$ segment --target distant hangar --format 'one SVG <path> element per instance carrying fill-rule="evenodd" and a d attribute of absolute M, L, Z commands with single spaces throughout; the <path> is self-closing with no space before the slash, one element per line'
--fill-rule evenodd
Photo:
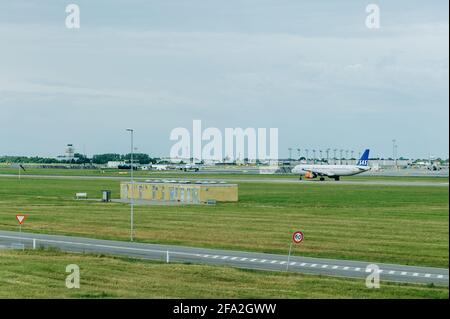
<path fill-rule="evenodd" d="M 121 182 L 121 200 L 128 200 L 132 198 L 136 200 L 162 202 L 178 202 L 192 204 L 201 204 L 213 202 L 238 202 L 238 185 L 224 182 L 208 181 L 195 181 L 173 180 L 146 180 L 145 182 L 137 181 L 132 184 L 131 182 Z"/>

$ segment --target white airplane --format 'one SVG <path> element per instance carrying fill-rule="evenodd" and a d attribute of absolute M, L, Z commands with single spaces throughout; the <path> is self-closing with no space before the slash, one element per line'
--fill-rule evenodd
<path fill-rule="evenodd" d="M 154 170 L 159 171 L 163 171 L 168 170 L 168 165 L 158 164 L 152 164 L 151 167 Z"/>
<path fill-rule="evenodd" d="M 300 180 L 303 176 L 308 179 L 319 177 L 321 181 L 325 181 L 325 177 L 334 178 L 337 182 L 341 176 L 350 176 L 362 173 L 371 169 L 368 165 L 369 154 L 370 150 L 366 149 L 362 156 L 355 165 L 318 165 L 302 164 L 298 165 L 293 168 L 292 172 L 296 174 L 300 174 Z"/>

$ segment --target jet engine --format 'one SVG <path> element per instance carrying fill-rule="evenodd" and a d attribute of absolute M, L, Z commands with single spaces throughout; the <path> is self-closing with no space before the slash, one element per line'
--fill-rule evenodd
<path fill-rule="evenodd" d="M 309 171 L 306 171 L 304 176 L 306 177 L 304 178 L 311 179 L 315 178 L 318 176 L 313 173 Z"/>

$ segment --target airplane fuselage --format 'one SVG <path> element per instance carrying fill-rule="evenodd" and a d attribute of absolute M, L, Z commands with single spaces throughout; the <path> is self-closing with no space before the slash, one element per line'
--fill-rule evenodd
<path fill-rule="evenodd" d="M 319 176 L 327 176 L 332 178 L 342 176 L 350 176 L 359 174 L 370 170 L 370 168 L 366 166 L 350 165 L 320 165 L 302 164 L 294 167 L 292 173 L 298 174 L 302 176 L 307 176 L 311 173 L 311 178 Z"/>

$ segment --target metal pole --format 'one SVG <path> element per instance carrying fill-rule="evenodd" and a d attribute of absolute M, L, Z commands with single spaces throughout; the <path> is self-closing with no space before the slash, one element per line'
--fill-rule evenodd
<path fill-rule="evenodd" d="M 292 247 L 292 243 L 291 241 L 289 249 L 288 260 L 287 264 L 286 271 L 289 271 L 289 267 L 291 255 Z"/>
<path fill-rule="evenodd" d="M 135 240 L 134 239 L 134 131 L 131 131 L 131 174 L 132 192 L 131 211 L 131 241 Z"/>
<path fill-rule="evenodd" d="M 396 153 L 396 140 L 394 139 L 392 140 L 393 146 L 393 157 L 394 167 L 396 170 L 397 166 Z"/>
<path fill-rule="evenodd" d="M 134 130 L 132 129 L 127 129 L 131 134 L 131 155 L 130 153 L 131 159 L 130 167 L 131 173 L 131 199 L 130 204 L 131 208 L 130 217 L 130 241 L 134 241 L 134 174 L 133 163 L 134 155 L 133 157 L 134 147 Z"/>

